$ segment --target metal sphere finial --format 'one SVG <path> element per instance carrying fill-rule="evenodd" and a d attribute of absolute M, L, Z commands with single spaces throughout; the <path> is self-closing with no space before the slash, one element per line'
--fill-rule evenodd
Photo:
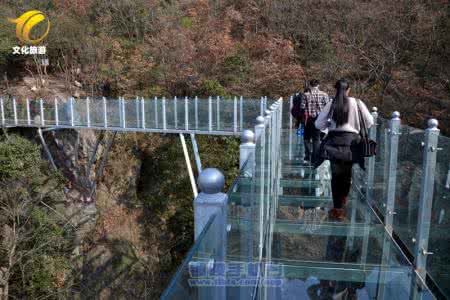
<path fill-rule="evenodd" d="M 263 116 L 258 116 L 256 119 L 256 124 L 259 125 L 263 125 L 265 122 L 265 120 Z"/>
<path fill-rule="evenodd" d="M 218 169 L 214 168 L 208 168 L 203 170 L 200 174 L 198 178 L 198 184 L 200 191 L 206 194 L 216 194 L 222 192 L 224 188 L 225 183 L 225 179 L 223 174 Z"/>
<path fill-rule="evenodd" d="M 433 129 L 437 128 L 439 124 L 438 120 L 433 118 L 431 119 L 429 119 L 428 122 L 428 128 Z"/>
<path fill-rule="evenodd" d="M 401 118 L 400 117 L 400 113 L 398 111 L 394 111 L 392 114 L 392 118 L 395 119 Z"/>
<path fill-rule="evenodd" d="M 372 112 L 378 112 L 378 108 L 374 106 L 373 108 L 372 106 Z"/>
<path fill-rule="evenodd" d="M 250 130 L 243 130 L 241 134 L 241 142 L 242 144 L 247 143 L 254 143 L 254 139 L 255 137 L 254 133 Z"/>

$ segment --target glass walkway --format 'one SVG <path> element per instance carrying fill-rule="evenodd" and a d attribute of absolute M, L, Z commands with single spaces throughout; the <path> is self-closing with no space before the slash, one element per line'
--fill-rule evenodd
<path fill-rule="evenodd" d="M 438 136 L 437 124 L 430 122 L 430 128 L 425 131 L 401 125 L 397 113 L 390 121 L 377 117 L 378 125 L 371 130 L 371 136 L 378 141 L 378 155 L 366 161 L 366 172 L 355 165 L 351 193 L 344 221 L 329 219 L 328 212 L 332 206 L 329 166 L 326 162 L 316 170 L 303 163 L 303 142 L 291 126 L 289 103 L 272 105 L 264 120 L 260 120 L 255 128 L 254 147 L 241 167 L 241 173 L 227 193 L 226 209 L 211 215 L 186 258 L 163 295 L 161 299 L 434 299 L 449 296 L 448 264 L 450 256 L 444 252 L 449 246 L 449 238 L 444 235 L 448 227 L 449 157 L 450 144 L 447 138 Z M 249 138 L 243 134 L 243 146 L 249 143 Z M 429 168 L 436 174 L 430 183 Z M 434 185 L 434 191 L 425 186 Z"/>
<path fill-rule="evenodd" d="M 367 159 L 365 170 L 354 167 L 350 198 L 346 207 L 346 218 L 341 221 L 330 219 L 327 212 L 332 208 L 330 165 L 326 162 L 316 169 L 303 163 L 303 140 L 297 136 L 289 113 L 293 101 L 236 98 L 228 99 L 210 97 L 206 99 L 115 99 L 21 100 L 0 98 L 1 127 L 19 127 L 93 129 L 101 130 L 230 135 L 241 135 L 240 174 L 226 194 L 222 193 L 223 177 L 217 169 L 204 169 L 198 180 L 200 192 L 194 201 L 195 223 L 195 243 L 163 294 L 162 299 L 421 299 L 450 298 L 450 218 L 450 139 L 439 135 L 437 120 L 431 120 L 425 130 L 413 128 L 402 124 L 398 112 L 388 121 L 373 112 L 377 125 L 370 129 L 370 135 L 378 144 L 377 156 Z"/>

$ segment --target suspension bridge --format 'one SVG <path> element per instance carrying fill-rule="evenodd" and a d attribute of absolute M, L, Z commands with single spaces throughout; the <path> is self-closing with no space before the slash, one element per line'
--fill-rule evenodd
<path fill-rule="evenodd" d="M 350 198 L 346 208 L 347 218 L 343 221 L 328 219 L 328 212 L 332 207 L 329 164 L 325 162 L 317 170 L 303 163 L 303 141 L 296 134 L 290 114 L 293 99 L 279 100 L 210 97 L 206 99 L 191 98 L 117 99 L 71 99 L 38 100 L 0 98 L 1 127 L 37 127 L 48 158 L 52 160 L 41 131 L 63 128 L 78 130 L 89 129 L 113 131 L 149 132 L 180 135 L 194 195 L 195 242 L 161 297 L 165 299 L 430 299 L 450 297 L 449 239 L 450 139 L 439 134 L 438 122 L 432 118 L 424 130 L 401 124 L 400 113 L 394 112 L 389 120 L 379 116 L 375 107 L 372 113 L 377 125 L 370 129 L 370 137 L 378 142 L 378 155 L 366 159 L 366 171 L 354 166 Z M 224 192 L 224 178 L 219 170 L 212 168 L 203 169 L 195 139 L 196 134 L 241 136 L 240 157 L 240 173 L 229 190 Z M 195 181 L 183 134 L 191 134 L 199 177 Z"/>

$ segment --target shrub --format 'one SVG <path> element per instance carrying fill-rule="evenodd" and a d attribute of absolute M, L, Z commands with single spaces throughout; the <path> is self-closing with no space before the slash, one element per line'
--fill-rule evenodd
<path fill-rule="evenodd" d="M 212 80 L 206 79 L 201 84 L 198 90 L 198 95 L 203 96 L 224 96 L 225 94 L 225 90 L 223 86 L 216 80 Z"/>

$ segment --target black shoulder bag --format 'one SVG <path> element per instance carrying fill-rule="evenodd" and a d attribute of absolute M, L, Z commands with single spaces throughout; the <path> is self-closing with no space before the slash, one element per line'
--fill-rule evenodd
<path fill-rule="evenodd" d="M 361 139 L 358 146 L 360 153 L 362 157 L 370 157 L 376 155 L 376 151 L 377 143 L 371 139 L 370 140 L 368 132 L 363 116 L 362 118 L 362 114 L 359 103 L 361 101 L 358 101 L 357 104 L 360 125 L 360 129 L 359 133 L 361 137 Z"/>

